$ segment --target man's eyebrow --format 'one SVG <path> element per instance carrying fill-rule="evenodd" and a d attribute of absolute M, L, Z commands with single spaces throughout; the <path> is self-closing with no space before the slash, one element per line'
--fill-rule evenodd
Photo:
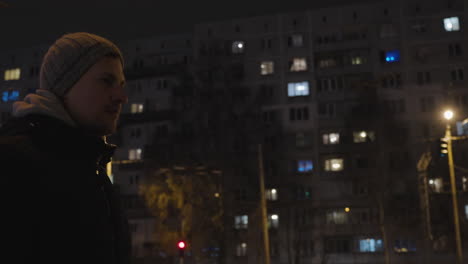
<path fill-rule="evenodd" d="M 108 76 L 109 77 L 114 78 L 112 79 L 117 80 L 117 78 L 115 74 L 108 72 L 104 72 L 103 74 Z M 126 84 L 126 80 L 124 79 L 120 81 L 120 84 L 124 85 Z"/>

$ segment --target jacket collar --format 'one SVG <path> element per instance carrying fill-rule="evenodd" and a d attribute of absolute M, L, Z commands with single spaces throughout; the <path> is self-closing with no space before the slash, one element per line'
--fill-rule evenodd
<path fill-rule="evenodd" d="M 32 129 L 33 140 L 38 146 L 42 146 L 44 149 L 52 152 L 63 153 L 64 155 L 68 155 L 72 158 L 85 159 L 91 159 L 99 165 L 104 166 L 110 161 L 116 149 L 116 145 L 110 144 L 106 142 L 105 137 L 103 138 L 88 135 L 81 129 L 68 125 L 62 121 L 55 118 L 43 115 L 29 115 L 23 118 L 27 123 L 26 125 Z"/>

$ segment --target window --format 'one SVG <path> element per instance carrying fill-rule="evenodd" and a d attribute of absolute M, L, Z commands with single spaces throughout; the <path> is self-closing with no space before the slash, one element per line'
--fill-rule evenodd
<path fill-rule="evenodd" d="M 270 201 L 274 201 L 278 200 L 278 193 L 277 189 L 267 189 L 266 192 L 266 199 Z"/>
<path fill-rule="evenodd" d="M 397 31 L 394 25 L 392 24 L 384 24 L 381 26 L 380 33 L 380 38 L 384 39 L 385 38 L 391 38 L 397 36 Z"/>
<path fill-rule="evenodd" d="M 323 59 L 319 60 L 318 64 L 319 68 L 326 68 L 333 67 L 337 66 L 337 61 L 333 58 L 329 58 L 327 59 Z"/>
<path fill-rule="evenodd" d="M 399 62 L 400 60 L 400 51 L 398 50 L 393 50 L 391 51 L 386 51 L 385 54 L 385 58 L 384 58 L 386 63 L 390 63 Z"/>
<path fill-rule="evenodd" d="M 169 128 L 167 124 L 159 124 L 154 126 L 154 135 L 158 137 L 167 137 L 169 134 Z"/>
<path fill-rule="evenodd" d="M 242 41 L 234 41 L 232 44 L 232 53 L 236 54 L 240 54 L 244 52 L 245 46 L 244 42 Z"/>
<path fill-rule="evenodd" d="M 445 31 L 449 32 L 454 31 L 459 31 L 460 29 L 459 18 L 457 17 L 448 17 L 450 18 L 445 18 L 443 19 L 444 27 Z"/>
<path fill-rule="evenodd" d="M 393 248 L 394 252 L 399 253 L 403 253 L 416 252 L 416 245 L 415 240 L 411 239 L 398 239 L 396 240 Z"/>
<path fill-rule="evenodd" d="M 365 224 L 369 224 L 371 221 L 371 213 L 369 208 L 356 208 L 358 209 L 353 209 L 353 213 L 352 217 L 353 223 Z"/>
<path fill-rule="evenodd" d="M 308 107 L 303 107 L 301 108 L 290 108 L 290 121 L 298 121 L 309 120 L 309 112 Z"/>
<path fill-rule="evenodd" d="M 373 142 L 375 139 L 375 133 L 372 131 L 356 131 L 358 132 L 353 132 L 353 141 L 354 143 L 358 143 Z"/>
<path fill-rule="evenodd" d="M 427 31 L 427 27 L 425 22 L 423 21 L 418 21 L 414 22 L 411 26 L 411 28 L 414 32 L 419 33 L 423 33 Z"/>
<path fill-rule="evenodd" d="M 262 39 L 261 46 L 262 50 L 264 50 L 266 48 L 271 49 L 272 47 L 272 39 Z"/>
<path fill-rule="evenodd" d="M 383 103 L 384 108 L 387 113 L 395 114 L 396 113 L 403 113 L 406 111 L 406 107 L 405 100 L 403 99 L 397 99 L 393 100 L 384 100 Z"/>
<path fill-rule="evenodd" d="M 322 78 L 317 80 L 317 90 L 319 93 L 326 92 L 332 92 L 341 91 L 343 88 L 343 78 L 338 76 L 334 77 L 332 77 Z"/>
<path fill-rule="evenodd" d="M 262 115 L 263 115 L 263 119 L 264 123 L 271 123 L 275 121 L 276 119 L 276 111 L 274 110 L 267 110 L 265 111 L 264 111 Z"/>
<path fill-rule="evenodd" d="M 302 173 L 305 172 L 311 172 L 313 169 L 313 164 L 311 160 L 299 160 L 297 166 L 297 171 Z"/>
<path fill-rule="evenodd" d="M 361 56 L 355 56 L 351 57 L 351 64 L 354 65 L 360 65 L 364 63 L 364 58 Z"/>
<path fill-rule="evenodd" d="M 307 62 L 305 58 L 293 58 L 292 62 L 291 60 L 290 63 L 290 70 L 291 72 L 306 71 L 307 69 Z"/>
<path fill-rule="evenodd" d="M 288 95 L 289 97 L 304 96 L 308 96 L 309 94 L 309 82 L 307 81 L 304 82 L 288 83 Z"/>
<path fill-rule="evenodd" d="M 328 145 L 339 144 L 340 142 L 340 134 L 338 133 L 327 133 L 322 135 L 323 143 L 323 144 Z"/>
<path fill-rule="evenodd" d="M 397 89 L 401 88 L 402 84 L 401 74 L 399 73 L 387 73 L 381 77 L 381 86 L 384 88 L 397 88 Z"/>
<path fill-rule="evenodd" d="M 246 201 L 247 199 L 247 190 L 245 189 L 238 189 L 234 191 L 235 200 L 240 201 Z"/>
<path fill-rule="evenodd" d="M 364 238 L 366 239 L 358 239 L 358 251 L 361 252 L 379 252 L 383 251 L 383 244 L 382 239 L 368 238 Z"/>
<path fill-rule="evenodd" d="M 237 215 L 239 216 L 235 216 L 235 220 L 234 225 L 235 229 L 247 229 L 248 227 L 248 215 Z"/>
<path fill-rule="evenodd" d="M 351 239 L 345 238 L 328 238 L 326 241 L 325 247 L 325 251 L 329 253 L 350 253 L 351 251 Z"/>
<path fill-rule="evenodd" d="M 269 214 L 268 217 L 268 227 L 271 228 L 278 228 L 279 226 L 279 216 L 276 214 Z"/>
<path fill-rule="evenodd" d="M 10 69 L 5 71 L 4 74 L 4 80 L 6 81 L 15 80 L 19 80 L 20 78 L 21 73 L 21 69 L 20 68 L 16 68 L 14 69 Z"/>
<path fill-rule="evenodd" d="M 131 104 L 131 113 L 133 114 L 138 113 L 142 113 L 144 108 L 144 105 L 142 104 Z"/>
<path fill-rule="evenodd" d="M 330 171 L 335 172 L 342 171 L 344 168 L 344 162 L 342 158 L 334 158 L 330 159 L 326 159 L 325 162 L 325 171 Z"/>
<path fill-rule="evenodd" d="M 238 257 L 242 257 L 247 255 L 247 244 L 245 243 L 241 243 L 236 246 L 236 256 Z"/>
<path fill-rule="evenodd" d="M 335 103 L 319 103 L 318 106 L 318 115 L 321 117 L 331 117 L 335 116 L 336 108 L 335 110 L 336 106 Z"/>
<path fill-rule="evenodd" d="M 348 222 L 348 216 L 349 214 L 342 209 L 331 209 L 333 210 L 328 210 L 326 213 L 326 223 L 329 224 L 347 224 Z"/>
<path fill-rule="evenodd" d="M 288 40 L 288 44 L 289 46 L 298 47 L 302 47 L 303 45 L 303 36 L 299 34 L 297 34 L 290 36 Z"/>
<path fill-rule="evenodd" d="M 142 149 L 138 148 L 139 149 L 130 149 L 129 152 L 129 160 L 140 160 L 142 157 Z"/>
<path fill-rule="evenodd" d="M 132 185 L 134 184 L 137 185 L 139 184 L 139 175 L 133 175 L 129 177 L 129 184 Z"/>
<path fill-rule="evenodd" d="M 433 178 L 435 179 L 430 179 L 428 180 L 429 186 L 433 192 L 439 193 L 443 192 L 444 187 L 444 183 L 442 178 Z"/>
<path fill-rule="evenodd" d="M 462 55 L 462 50 L 460 44 L 456 43 L 454 44 L 449 44 L 448 48 L 449 50 L 449 56 L 451 57 L 458 56 Z"/>
<path fill-rule="evenodd" d="M 2 94 L 2 101 L 5 102 L 11 101 L 15 101 L 19 100 L 19 91 L 4 91 Z"/>
<path fill-rule="evenodd" d="M 307 143 L 306 140 L 304 133 L 297 133 L 296 136 L 296 147 L 305 147 Z"/>
<path fill-rule="evenodd" d="M 298 200 L 306 200 L 311 199 L 312 189 L 311 187 L 307 186 L 299 185 L 301 186 L 294 186 L 293 189 L 293 193 L 294 197 Z"/>
<path fill-rule="evenodd" d="M 468 205 L 465 205 L 465 216 L 468 221 Z"/>
<path fill-rule="evenodd" d="M 427 97 L 421 97 L 420 100 L 421 112 L 429 112 L 434 110 L 435 108 L 435 102 L 434 97 L 430 96 L 425 96 Z"/>
<path fill-rule="evenodd" d="M 269 75 L 274 73 L 274 62 L 272 61 L 264 61 L 262 62 L 261 63 L 260 69 L 261 71 L 261 75 Z"/>
<path fill-rule="evenodd" d="M 417 72 L 417 81 L 418 85 L 430 84 L 429 83 L 431 82 L 431 76 L 430 72 Z"/>
<path fill-rule="evenodd" d="M 463 69 L 455 69 L 451 70 L 451 77 L 452 81 L 462 81 L 464 78 L 464 73 Z"/>

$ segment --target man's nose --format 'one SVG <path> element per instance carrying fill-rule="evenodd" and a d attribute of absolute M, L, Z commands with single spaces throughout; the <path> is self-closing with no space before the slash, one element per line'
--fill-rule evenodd
<path fill-rule="evenodd" d="M 128 102 L 128 96 L 124 88 L 125 87 L 120 86 L 118 88 L 117 86 L 115 90 L 114 88 L 114 92 L 112 98 L 113 100 L 118 101 L 123 104 L 129 103 Z"/>

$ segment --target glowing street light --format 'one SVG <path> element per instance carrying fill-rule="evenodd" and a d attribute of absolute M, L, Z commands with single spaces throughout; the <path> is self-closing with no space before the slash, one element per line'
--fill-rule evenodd
<path fill-rule="evenodd" d="M 452 201 L 454 218 L 455 234 L 456 245 L 457 259 L 457 264 L 462 264 L 463 262 L 462 247 L 460 231 L 458 209 L 458 205 L 456 187 L 455 175 L 453 157 L 452 147 L 452 143 L 453 139 L 451 133 L 451 128 L 450 124 L 451 123 L 447 122 L 446 127 L 445 136 L 442 140 L 447 143 L 448 164 L 449 168 L 449 172 L 451 185 Z M 454 117 L 454 113 L 450 110 L 446 110 L 444 113 L 444 118 L 449 121 Z"/>
<path fill-rule="evenodd" d="M 444 113 L 444 117 L 446 120 L 450 120 L 452 119 L 454 115 L 453 111 L 449 110 L 446 110 Z"/>

